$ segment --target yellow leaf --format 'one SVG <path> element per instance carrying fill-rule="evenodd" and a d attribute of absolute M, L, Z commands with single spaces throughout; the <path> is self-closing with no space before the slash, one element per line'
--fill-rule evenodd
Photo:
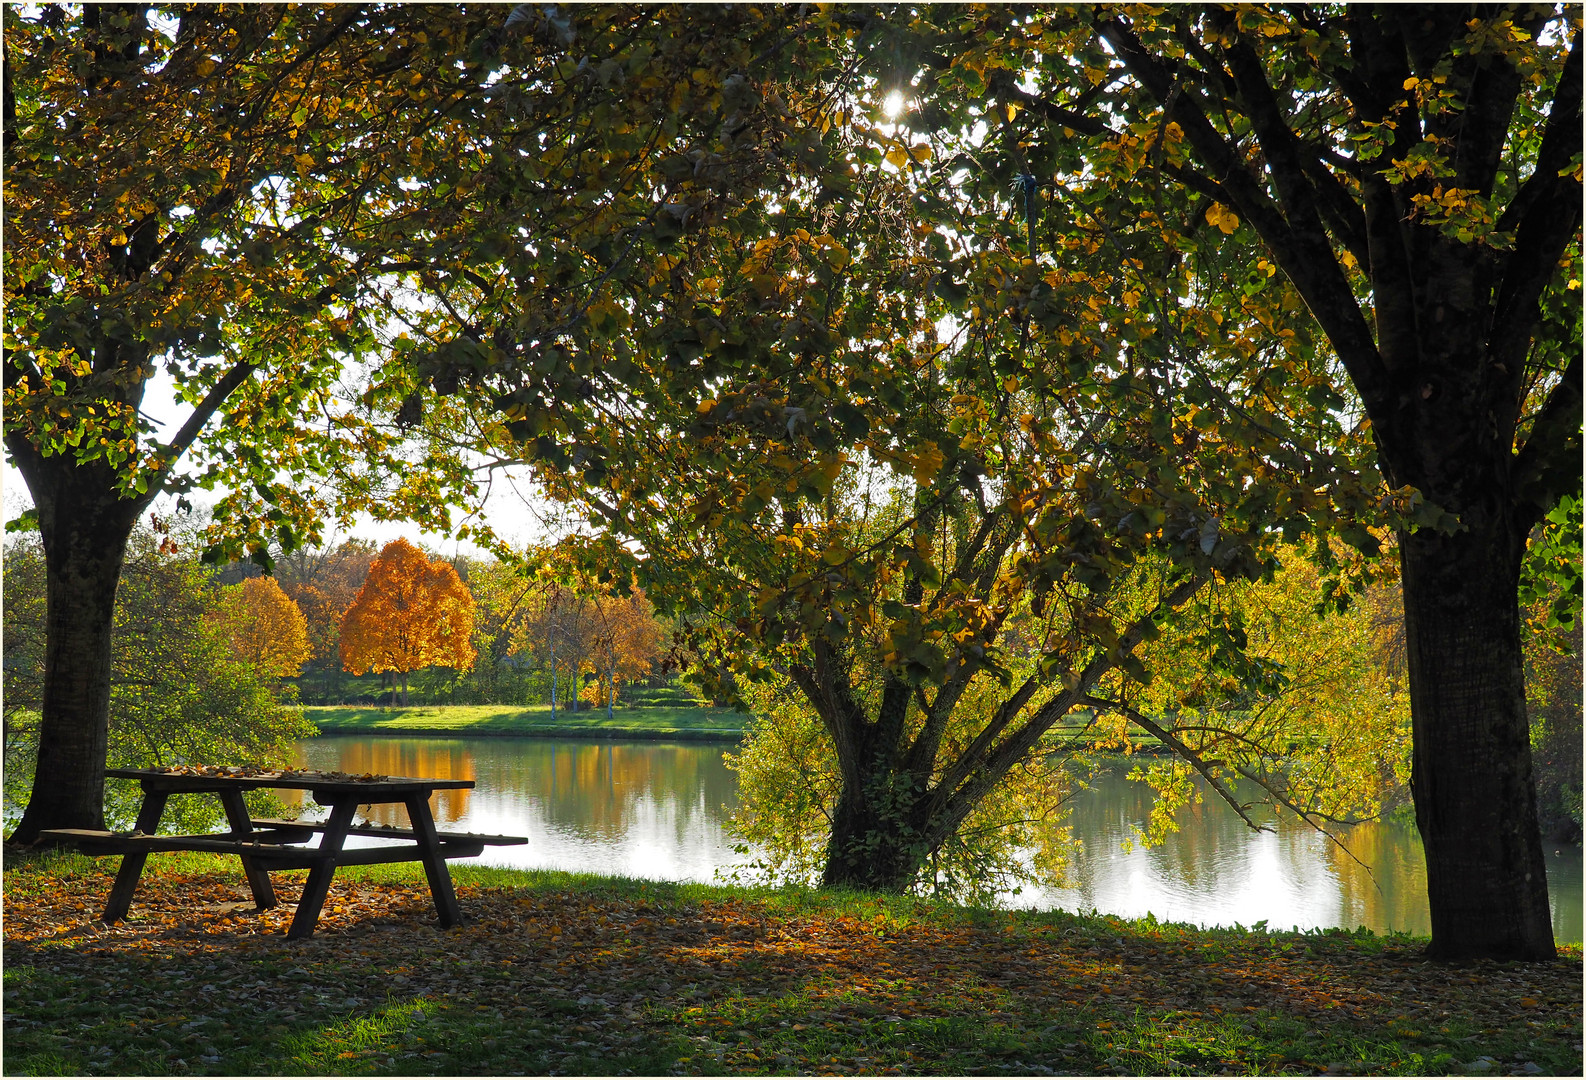
<path fill-rule="evenodd" d="M 894 165 L 896 167 L 901 168 L 909 162 L 910 156 L 908 152 L 900 146 L 893 146 L 887 152 L 885 156 L 887 162 Z"/>
<path fill-rule="evenodd" d="M 931 440 L 925 440 L 914 456 L 911 465 L 911 473 L 915 480 L 922 485 L 930 482 L 940 470 L 945 459 L 937 444 Z"/>
<path fill-rule="evenodd" d="M 1232 234 L 1239 226 L 1240 220 L 1236 213 L 1220 204 L 1214 204 L 1206 211 L 1206 220 L 1217 227 L 1225 234 Z"/>
<path fill-rule="evenodd" d="M 826 233 L 814 238 L 814 244 L 820 249 L 823 260 L 834 270 L 842 270 L 850 260 L 850 255 L 846 247 Z"/>

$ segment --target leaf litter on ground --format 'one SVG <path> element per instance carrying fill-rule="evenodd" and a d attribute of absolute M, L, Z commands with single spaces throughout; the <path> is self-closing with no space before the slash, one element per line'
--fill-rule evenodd
<path fill-rule="evenodd" d="M 1428 963 L 1416 938 L 1351 933 L 1208 930 L 1099 916 L 968 909 L 898 898 L 692 886 L 455 866 L 465 926 L 441 930 L 418 867 L 339 872 L 312 939 L 285 940 L 304 873 L 273 874 L 281 906 L 259 913 L 235 864 L 189 857 L 150 860 L 128 920 L 110 928 L 96 921 L 112 882 L 115 859 L 7 857 L 4 920 L 6 1074 L 650 1075 L 693 1074 L 1581 1075 L 1581 948 L 1565 948 L 1556 963 Z"/>

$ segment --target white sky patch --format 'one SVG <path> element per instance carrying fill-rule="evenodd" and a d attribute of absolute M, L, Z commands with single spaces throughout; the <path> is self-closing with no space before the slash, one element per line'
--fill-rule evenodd
<path fill-rule="evenodd" d="M 895 120 L 902 115 L 906 104 L 904 96 L 901 90 L 894 90 L 886 96 L 883 105 L 884 115 L 891 120 Z"/>

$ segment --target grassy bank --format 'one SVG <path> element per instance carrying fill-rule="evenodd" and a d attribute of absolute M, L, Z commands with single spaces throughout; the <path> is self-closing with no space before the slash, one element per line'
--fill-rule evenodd
<path fill-rule="evenodd" d="M 747 717 L 730 709 L 668 706 L 618 708 L 609 722 L 603 708 L 573 713 L 559 708 L 553 720 L 548 706 L 485 706 L 419 706 L 400 708 L 341 706 L 305 706 L 305 715 L 327 735 L 490 736 L 590 737 L 649 740 L 735 740 L 741 737 Z"/>
<path fill-rule="evenodd" d="M 7 857 L 5 880 L 5 1062 L 7 1074 L 417 1075 L 510 1074 L 1197 1074 L 1581 1074 L 1581 949 L 1552 964 L 1428 965 L 1415 939 L 1334 933 L 1212 932 L 1097 916 L 989 911 L 849 894 L 757 891 L 455 866 L 466 927 L 437 929 L 418 867 L 376 867 L 339 873 L 314 939 L 288 943 L 282 936 L 304 874 L 273 874 L 284 906 L 257 914 L 236 866 L 201 856 L 154 856 L 128 923 L 105 929 L 92 920 L 109 889 L 114 859 Z"/>

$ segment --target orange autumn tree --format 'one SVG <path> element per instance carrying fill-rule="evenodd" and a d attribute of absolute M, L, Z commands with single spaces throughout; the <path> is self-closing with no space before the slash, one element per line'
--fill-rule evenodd
<path fill-rule="evenodd" d="M 408 704 L 408 673 L 424 667 L 439 664 L 467 671 L 474 663 L 475 651 L 470 641 L 473 629 L 473 599 L 451 564 L 431 559 L 401 537 L 385 546 L 372 564 L 363 585 L 341 623 L 340 654 L 344 668 L 357 676 L 369 671 L 394 672 L 400 683 L 400 704 Z M 398 692 L 393 687 L 393 704 Z"/>
<path fill-rule="evenodd" d="M 229 595 L 221 618 L 229 638 L 230 650 L 236 658 L 253 666 L 261 675 L 278 679 L 297 675 L 312 652 L 304 615 L 295 602 L 286 595 L 274 578 L 262 576 L 248 579 L 226 590 Z"/>

